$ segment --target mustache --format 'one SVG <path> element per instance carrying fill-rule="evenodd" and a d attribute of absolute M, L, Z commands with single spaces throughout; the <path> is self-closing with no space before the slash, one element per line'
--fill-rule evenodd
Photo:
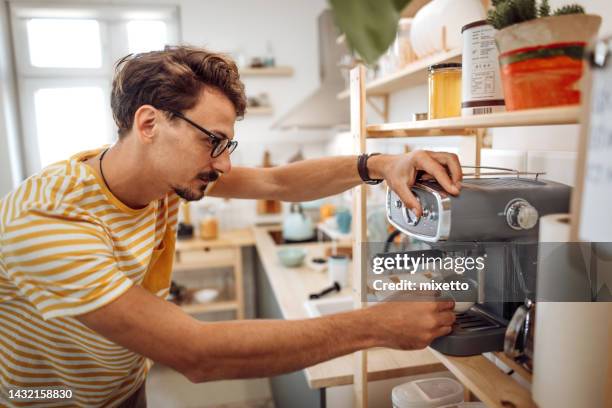
<path fill-rule="evenodd" d="M 205 182 L 212 182 L 216 181 L 219 177 L 220 176 L 219 172 L 215 171 L 211 171 L 209 172 L 203 172 L 198 174 L 198 178 Z"/>

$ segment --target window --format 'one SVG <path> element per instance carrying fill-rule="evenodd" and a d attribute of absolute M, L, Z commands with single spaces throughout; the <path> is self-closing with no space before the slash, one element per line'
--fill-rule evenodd
<path fill-rule="evenodd" d="M 104 116 L 99 113 L 105 111 L 105 99 L 102 87 L 69 87 L 65 88 L 39 88 L 34 95 L 35 115 L 39 149 L 39 156 L 41 164 L 46 165 L 66 158 L 66 146 L 76 152 L 96 148 L 108 142 L 110 130 Z"/>
<path fill-rule="evenodd" d="M 35 67 L 60 68 L 101 68 L 102 58 L 99 23 L 95 20 L 61 19 L 29 19 L 27 23 L 28 46 L 31 65 Z"/>
<path fill-rule="evenodd" d="M 31 174 L 54 162 L 65 159 L 80 151 L 96 148 L 113 142 L 116 137 L 116 128 L 112 120 L 109 97 L 114 63 L 127 54 L 163 49 L 165 45 L 178 43 L 176 7 L 71 6 L 41 7 L 20 2 L 11 6 L 17 63 L 21 113 L 23 123 L 26 171 Z"/>
<path fill-rule="evenodd" d="M 130 53 L 138 53 L 148 51 L 163 49 L 167 39 L 167 31 L 165 22 L 161 21 L 141 20 L 129 21 L 127 24 L 128 48 Z"/>

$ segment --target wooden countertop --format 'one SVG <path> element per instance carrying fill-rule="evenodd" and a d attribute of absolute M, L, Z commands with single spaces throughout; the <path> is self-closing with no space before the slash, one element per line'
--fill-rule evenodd
<path fill-rule="evenodd" d="M 256 247 L 284 318 L 289 319 L 309 318 L 303 305 L 310 293 L 317 292 L 329 285 L 326 273 L 318 272 L 304 266 L 297 268 L 288 268 L 281 265 L 277 257 L 277 251 L 281 246 L 276 245 L 267 232 L 274 227 L 254 227 L 254 234 Z M 444 366 L 434 355 L 430 350 L 406 351 L 393 350 L 384 348 L 376 348 L 368 351 L 368 379 L 372 381 L 411 375 L 415 375 L 444 370 Z M 305 369 L 306 378 L 311 388 L 323 388 L 351 384 L 353 383 L 353 376 L 354 358 L 352 354 L 327 361 Z M 320 256 L 331 243 L 311 243 L 298 246 L 308 251 L 308 257 Z M 351 294 L 351 290 L 347 288 L 336 294 L 330 296 L 345 296 Z"/>

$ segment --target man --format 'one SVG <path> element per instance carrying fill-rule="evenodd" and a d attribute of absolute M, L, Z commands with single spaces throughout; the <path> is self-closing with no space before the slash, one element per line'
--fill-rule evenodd
<path fill-rule="evenodd" d="M 179 197 L 197 201 L 206 195 L 252 199 L 261 198 L 294 201 L 311 200 L 345 191 L 369 179 L 384 179 L 411 208 L 422 211 L 409 188 L 420 169 L 435 177 L 448 192 L 458 195 L 461 171 L 456 155 L 420 151 L 405 155 L 378 155 L 359 159 L 352 156 L 308 160 L 270 169 L 231 167 L 230 154 L 235 149 L 234 122 L 245 112 L 245 94 L 235 64 L 223 56 L 192 47 L 177 47 L 124 58 L 118 65 L 113 84 L 111 105 L 120 140 L 110 148 L 81 153 L 66 161 L 57 163 L 32 176 L 0 202 L 0 374 L 3 404 L 14 405 L 8 391 L 29 388 L 71 390 L 73 400 L 57 399 L 58 405 L 83 406 L 143 406 L 144 383 L 150 360 L 170 366 L 195 382 L 224 379 L 271 376 L 300 369 L 358 350 L 378 346 L 406 349 L 425 348 L 435 337 L 449 333 L 454 319 L 452 302 L 383 303 L 366 309 L 314 319 L 294 321 L 253 320 L 205 323 L 184 314 L 180 308 L 164 300 L 169 288 L 175 240 Z"/>

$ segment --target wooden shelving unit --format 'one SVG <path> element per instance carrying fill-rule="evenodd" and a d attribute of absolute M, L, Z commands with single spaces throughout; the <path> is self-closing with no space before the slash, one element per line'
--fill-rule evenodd
<path fill-rule="evenodd" d="M 254 245 L 254 238 L 251 229 L 227 231 L 222 232 L 218 238 L 214 240 L 191 239 L 177 242 L 175 249 L 176 253 L 174 267 L 174 273 L 206 273 L 206 269 L 226 267 L 231 267 L 234 279 L 234 286 L 233 291 L 235 295 L 234 299 L 221 298 L 207 303 L 193 303 L 180 305 L 182 309 L 188 314 L 196 314 L 225 311 L 235 311 L 237 319 L 243 319 L 245 314 L 243 280 L 242 247 Z"/>
<path fill-rule="evenodd" d="M 533 126 L 571 124 L 580 123 L 581 110 L 579 106 L 571 106 L 498 113 L 494 114 L 408 122 L 366 125 L 366 92 L 373 88 L 373 84 L 365 85 L 365 68 L 359 65 L 351 71 L 350 86 L 351 132 L 354 136 L 355 153 L 362 153 L 366 152 L 366 139 L 373 138 L 451 136 L 461 135 L 475 138 L 476 156 L 476 165 L 480 166 L 480 151 L 482 147 L 482 138 L 487 128 L 498 127 Z M 490 407 L 536 407 L 529 390 L 504 373 L 491 361 L 482 355 L 467 357 L 454 357 L 443 355 L 432 350 L 439 359 L 473 394 Z M 361 274 L 366 262 L 362 254 L 362 243 L 367 242 L 367 193 L 366 186 L 359 186 L 354 196 L 353 213 L 355 218 L 353 252 L 353 282 L 358 282 L 354 287 L 355 304 L 357 308 L 367 306 L 362 300 L 363 283 Z M 354 391 L 356 406 L 367 407 L 367 379 L 368 366 L 367 351 L 355 352 Z M 498 353 L 497 357 L 516 371 L 526 380 L 530 382 L 530 374 Z M 386 89 L 380 85 L 379 90 L 392 91 L 393 86 L 385 84 Z M 394 86 L 399 86 L 403 82 L 396 81 Z"/>
<path fill-rule="evenodd" d="M 424 84 L 427 82 L 427 68 L 431 65 L 449 62 L 461 62 L 461 49 L 455 49 L 443 52 L 415 61 L 393 74 L 386 77 L 377 79 L 370 82 L 366 85 L 367 96 L 383 96 L 399 89 Z M 337 95 L 337 99 L 348 99 L 350 93 L 348 88 Z"/>
<path fill-rule="evenodd" d="M 255 76 L 292 76 L 294 72 L 293 68 L 289 66 L 277 66 L 273 67 L 251 68 L 242 68 L 238 71 L 242 77 Z"/>

